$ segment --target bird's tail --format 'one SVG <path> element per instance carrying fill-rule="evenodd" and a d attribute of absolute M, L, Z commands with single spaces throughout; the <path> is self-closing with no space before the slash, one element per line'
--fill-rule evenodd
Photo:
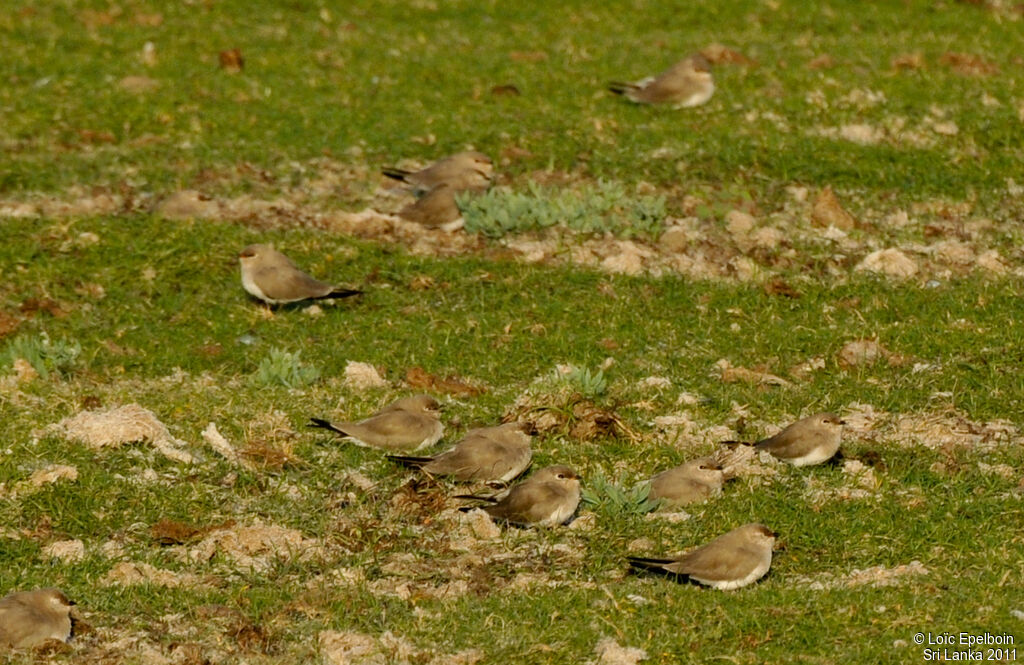
<path fill-rule="evenodd" d="M 336 299 L 345 298 L 362 294 L 364 292 L 356 289 L 336 288 L 323 296 L 321 296 L 317 299 Z"/>
<path fill-rule="evenodd" d="M 397 455 L 390 455 L 386 457 L 392 461 L 404 466 L 419 469 L 433 460 L 429 457 L 401 456 Z"/>
<path fill-rule="evenodd" d="M 631 557 L 626 558 L 631 567 L 636 570 L 652 571 L 666 573 L 663 566 L 672 562 L 671 559 L 636 557 Z"/>
<path fill-rule="evenodd" d="M 310 422 L 307 426 L 313 428 L 319 428 L 331 431 L 343 436 L 348 436 L 348 434 L 324 419 L 311 417 Z"/>
<path fill-rule="evenodd" d="M 492 504 L 495 504 L 499 501 L 493 497 L 480 495 L 455 495 L 451 498 L 458 499 L 479 501 Z M 464 512 L 470 510 L 478 506 L 470 506 L 466 507 L 460 508 Z"/>
<path fill-rule="evenodd" d="M 629 91 L 638 89 L 636 85 L 631 83 L 614 81 L 608 83 L 607 88 L 609 91 L 615 94 L 622 95 Z"/>
<path fill-rule="evenodd" d="M 406 177 L 412 173 L 411 171 L 392 167 L 386 167 L 382 169 L 382 174 L 390 178 L 405 182 Z"/>
<path fill-rule="evenodd" d="M 755 446 L 758 442 L 738 441 L 729 440 L 720 442 L 720 444 L 726 447 L 730 450 L 735 450 L 739 446 Z"/>

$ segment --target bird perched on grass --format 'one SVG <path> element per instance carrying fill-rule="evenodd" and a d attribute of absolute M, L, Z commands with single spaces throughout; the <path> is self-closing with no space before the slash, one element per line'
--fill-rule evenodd
<path fill-rule="evenodd" d="M 76 604 L 57 588 L 45 588 L 37 590 L 12 593 L 0 599 L 0 647 L 31 648 L 50 640 L 68 641 L 72 635 L 71 607 Z"/>
<path fill-rule="evenodd" d="M 384 175 L 412 186 L 414 194 L 421 195 L 442 184 L 450 187 L 454 192 L 465 191 L 484 191 L 490 186 L 493 175 L 493 162 L 487 155 L 477 151 L 467 151 L 455 154 L 440 160 L 421 170 L 413 171 L 391 167 L 381 169 Z"/>
<path fill-rule="evenodd" d="M 844 421 L 833 413 L 819 413 L 793 423 L 773 436 L 753 443 L 743 442 L 725 442 L 733 446 L 738 445 L 752 446 L 759 450 L 765 450 L 778 459 L 785 461 L 795 466 L 804 466 L 820 464 L 833 458 L 839 450 L 841 443 L 841 432 Z"/>
<path fill-rule="evenodd" d="M 414 222 L 429 228 L 437 228 L 451 232 L 463 227 L 464 223 L 461 212 L 455 197 L 457 191 L 453 186 L 443 182 L 427 192 L 420 198 L 405 206 L 398 212 L 398 216 L 408 221 Z"/>
<path fill-rule="evenodd" d="M 569 467 L 562 465 L 555 465 L 540 470 L 512 488 L 503 498 L 497 499 L 479 496 L 460 496 L 455 498 L 476 499 L 493 503 L 482 507 L 492 518 L 519 526 L 558 526 L 569 520 L 576 511 L 581 497 L 579 476 Z M 464 507 L 459 509 L 466 512 L 474 507 Z"/>
<path fill-rule="evenodd" d="M 665 507 L 677 507 L 699 502 L 721 493 L 724 480 L 722 466 L 709 457 L 692 460 L 678 466 L 659 473 L 652 478 L 648 499 L 653 500 L 662 500 Z"/>
<path fill-rule="evenodd" d="M 319 418 L 311 418 L 310 426 L 329 430 L 360 446 L 376 448 L 394 452 L 413 452 L 437 443 L 443 435 L 443 425 L 439 419 L 441 406 L 437 400 L 427 395 L 416 395 L 397 400 L 367 418 L 357 422 L 332 422 Z"/>
<path fill-rule="evenodd" d="M 643 79 L 634 83 L 618 82 L 609 83 L 608 89 L 612 92 L 623 96 L 631 101 L 642 104 L 666 104 L 678 109 L 697 106 L 706 103 L 711 97 L 715 90 L 710 63 L 704 56 L 698 53 L 681 60 L 657 76 Z"/>
<path fill-rule="evenodd" d="M 655 558 L 629 557 L 628 561 L 634 569 L 673 574 L 719 590 L 729 590 L 744 587 L 758 580 L 766 574 L 770 567 L 777 534 L 761 524 L 751 523 L 732 530 L 677 558 Z"/>
<path fill-rule="evenodd" d="M 497 426 L 470 430 L 452 449 L 433 457 L 389 456 L 393 461 L 419 469 L 430 475 L 449 476 L 458 481 L 465 482 L 481 481 L 508 482 L 520 475 L 529 465 L 532 457 L 531 438 L 524 430 L 524 423 L 513 422 Z"/>
<path fill-rule="evenodd" d="M 253 244 L 244 248 L 238 255 L 240 264 L 242 285 L 247 292 L 268 305 L 278 305 L 308 300 L 339 298 L 344 298 L 360 294 L 359 290 L 335 287 L 312 277 L 301 270 L 286 256 L 269 245 L 261 244 Z"/>

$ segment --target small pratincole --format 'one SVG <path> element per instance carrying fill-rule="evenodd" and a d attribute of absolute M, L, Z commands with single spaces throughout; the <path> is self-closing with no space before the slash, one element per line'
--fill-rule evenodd
<path fill-rule="evenodd" d="M 246 247 L 239 254 L 242 285 L 249 294 L 269 305 L 277 305 L 316 299 L 344 298 L 360 294 L 359 290 L 339 288 L 318 280 L 303 272 L 286 256 L 269 245 L 254 244 Z"/>
<path fill-rule="evenodd" d="M 360 446 L 376 448 L 394 452 L 413 452 L 437 443 L 443 435 L 443 425 L 439 419 L 441 406 L 437 400 L 427 395 L 416 395 L 397 400 L 369 417 L 357 422 L 332 422 L 319 418 L 311 418 L 310 426 L 329 430 Z"/>
<path fill-rule="evenodd" d="M 433 457 L 390 456 L 396 462 L 419 469 L 430 475 L 447 476 L 462 482 L 485 481 L 508 482 L 520 475 L 529 465 L 532 457 L 531 438 L 524 430 L 525 424 L 513 422 L 498 426 L 470 430 L 452 449 Z"/>
<path fill-rule="evenodd" d="M 68 641 L 72 635 L 71 607 L 76 604 L 57 588 L 45 588 L 37 590 L 12 593 L 0 599 L 0 647 L 31 648 L 50 640 Z"/>
<path fill-rule="evenodd" d="M 805 466 L 821 464 L 833 458 L 840 449 L 842 426 L 846 423 L 833 413 L 819 413 L 795 422 L 773 436 L 753 443 L 743 442 L 727 442 L 725 443 L 752 446 L 760 450 L 765 450 L 777 458 L 796 466 Z"/>
<path fill-rule="evenodd" d="M 609 90 L 639 104 L 664 104 L 678 109 L 698 106 L 707 102 L 712 96 L 715 89 L 709 61 L 699 53 L 690 56 L 675 64 L 657 76 L 643 79 L 634 83 L 612 82 L 608 85 Z"/>
<path fill-rule="evenodd" d="M 492 505 L 483 506 L 482 509 L 495 519 L 519 526 L 558 526 L 569 520 L 576 511 L 581 497 L 579 476 L 569 467 L 562 465 L 555 465 L 540 470 L 512 488 L 503 498 L 497 500 L 480 496 L 463 496 L 455 498 L 464 498 L 491 501 Z M 472 510 L 472 507 L 463 507 L 462 511 Z"/>
<path fill-rule="evenodd" d="M 425 168 L 417 171 L 388 167 L 381 170 L 384 175 L 412 186 L 415 194 L 419 195 L 428 192 L 441 185 L 447 185 L 454 191 L 484 191 L 490 186 L 493 175 L 493 162 L 487 155 L 477 151 L 468 151 L 455 154 L 440 160 Z"/>
<path fill-rule="evenodd" d="M 663 559 L 655 558 L 629 557 L 628 561 L 634 569 L 674 574 L 719 590 L 731 590 L 749 585 L 763 577 L 769 570 L 777 534 L 761 524 L 751 523 L 737 528 L 722 535 L 680 557 Z"/>
<path fill-rule="evenodd" d="M 652 478 L 648 498 L 652 500 L 662 499 L 664 507 L 677 507 L 699 502 L 721 493 L 724 480 L 723 468 L 709 456 L 692 460 L 678 466 L 659 473 Z"/>

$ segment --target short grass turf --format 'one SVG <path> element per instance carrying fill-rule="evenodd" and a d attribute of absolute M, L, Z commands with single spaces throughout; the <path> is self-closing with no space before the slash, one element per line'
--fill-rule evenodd
<path fill-rule="evenodd" d="M 647 662 L 921 662 L 915 633 L 986 632 L 1024 637 L 1021 445 L 935 450 L 879 438 L 844 442 L 850 456 L 880 455 L 879 487 L 869 499 L 813 501 L 807 487 L 841 490 L 850 480 L 836 467 L 783 471 L 773 483 L 738 482 L 679 524 L 598 508 L 592 529 L 508 533 L 472 561 L 460 560 L 428 510 L 400 513 L 391 504 L 408 477 L 371 451 L 348 448 L 304 427 L 309 415 L 359 416 L 399 394 L 408 368 L 461 377 L 487 388 L 480 396 L 446 398 L 450 433 L 497 421 L 521 393 L 562 363 L 595 369 L 611 356 L 607 391 L 596 399 L 641 435 L 578 440 L 559 431 L 537 438 L 536 464 L 560 462 L 627 483 L 682 460 L 685 453 L 653 424 L 654 417 L 687 411 L 698 424 L 743 428 L 737 412 L 779 426 L 801 414 L 864 403 L 895 414 L 957 413 L 976 424 L 1004 418 L 1021 427 L 1020 279 L 971 277 L 900 285 L 853 272 L 835 278 L 812 261 L 789 270 L 801 298 L 770 297 L 759 285 L 608 274 L 469 256 L 443 259 L 411 256 L 400 248 L 307 230 L 263 231 L 213 222 L 173 222 L 135 213 L 106 218 L 4 220 L 0 225 L 0 305 L 21 324 L 0 342 L 1 353 L 19 338 L 78 344 L 82 352 L 64 373 L 19 384 L 9 378 L 0 397 L 0 591 L 55 585 L 77 600 L 95 632 L 49 658 L 57 662 L 147 662 L 138 646 L 105 652 L 101 638 L 132 636 L 169 657 L 228 662 L 315 662 L 322 630 L 391 633 L 415 646 L 412 663 L 475 648 L 482 662 L 574 663 L 589 660 L 603 637 L 647 651 Z M 790 185 L 836 186 L 859 208 L 892 208 L 930 200 L 970 201 L 978 212 L 1012 222 L 1022 211 L 1006 180 L 1021 180 L 1022 23 L 1008 3 L 900 2 L 813 4 L 781 1 L 744 3 L 278 3 L 14 2 L 1 14 L 0 195 L 12 200 L 94 189 L 162 194 L 199 184 L 217 193 L 270 195 L 312 176 L 309 163 L 322 156 L 370 169 L 408 157 L 426 160 L 468 146 L 511 158 L 499 168 L 513 187 L 538 170 L 565 171 L 577 178 L 715 194 L 726 210 L 740 200 L 773 211 Z M 786 546 L 761 584 L 727 594 L 624 573 L 630 542 L 646 537 L 644 553 L 678 552 L 753 519 L 779 530 Z M 186 564 L 154 540 L 151 529 L 162 517 L 198 526 L 259 521 L 297 529 L 326 548 L 320 559 L 283 558 L 261 572 L 234 569 L 228 559 Z M 273 242 L 315 275 L 365 286 L 367 294 L 312 317 L 293 307 L 266 318 L 239 288 L 235 251 L 255 241 Z M 714 41 L 736 50 L 757 63 L 716 67 L 717 93 L 708 105 L 684 114 L 627 105 L 602 91 L 607 80 L 641 78 Z M 132 402 L 150 409 L 203 460 L 181 466 L 140 445 L 97 453 L 42 429 L 80 410 Z M 200 432 L 212 421 L 235 444 L 258 439 L 267 420 L 293 428 L 291 464 L 239 470 L 202 446 Z M 866 146 L 828 138 L 822 131 L 853 124 L 893 128 L 894 117 L 912 130 L 941 119 L 958 129 L 914 148 L 894 140 Z M 102 585 L 115 561 L 99 549 L 110 540 L 122 546 L 121 558 L 200 576 L 202 587 Z M 395 579 L 387 564 L 403 554 L 418 562 L 413 589 L 437 587 L 472 568 L 470 591 L 450 598 L 381 595 L 372 584 Z M 299 390 L 263 385 L 251 379 L 273 348 L 298 354 L 322 379 Z M 807 579 L 916 561 L 929 571 L 885 587 L 808 588 Z M 782 388 L 721 382 L 718 360 L 780 374 L 815 357 L 825 366 Z M 871 337 L 907 361 L 843 368 L 835 357 L 846 341 Z M 378 365 L 397 388 L 356 392 L 339 380 L 349 359 Z M 75 465 L 80 478 L 30 492 L 18 488 L 34 470 L 56 463 Z M 74 538 L 86 543 L 85 560 L 60 564 L 41 553 L 52 542 Z M 364 181 L 337 191 L 336 206 L 356 206 L 370 187 Z M 245 69 L 234 76 L 218 68 L 219 51 L 240 49 Z M 149 76 L 157 87 L 139 94 L 121 87 L 125 76 Z M 209 619 L 210 606 L 225 606 L 242 617 L 225 627 Z M 329 573 L 342 567 L 364 572 L 364 582 L 344 585 Z M 355 468 L 378 484 L 364 492 L 345 478 Z M 637 386 L 649 375 L 672 381 L 661 391 Z M 997 241 L 1014 253 L 1020 233 L 1009 229 Z M 966 54 L 974 70 L 956 71 L 949 54 Z M 924 66 L 904 69 L 893 62 L 916 52 Z M 982 472 L 980 464 L 1009 466 L 1009 477 Z M 516 85 L 520 96 L 493 96 L 497 85 Z M 146 41 L 154 43 L 155 64 L 140 59 Z M 535 576 L 531 584 L 509 587 L 520 572 Z M 807 66 L 827 54 L 833 67 Z"/>

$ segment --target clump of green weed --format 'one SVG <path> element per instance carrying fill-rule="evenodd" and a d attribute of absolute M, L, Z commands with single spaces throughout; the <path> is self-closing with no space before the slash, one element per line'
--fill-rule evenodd
<path fill-rule="evenodd" d="M 304 387 L 313 383 L 320 378 L 320 371 L 316 367 L 305 365 L 301 362 L 301 352 L 292 353 L 273 347 L 267 357 L 263 359 L 251 379 L 254 384 L 265 386 L 279 385 L 292 389 Z"/>
<path fill-rule="evenodd" d="M 62 376 L 69 374 L 75 367 L 82 350 L 79 342 L 66 340 L 52 341 L 45 332 L 35 336 L 21 335 L 13 339 L 0 355 L 0 364 L 11 367 L 18 357 L 28 362 L 43 379 L 48 378 L 52 372 Z"/>
<path fill-rule="evenodd" d="M 661 500 L 657 499 L 653 500 L 649 499 L 650 481 L 641 482 L 629 487 L 622 483 L 611 481 L 600 472 L 589 479 L 581 491 L 582 502 L 594 510 L 608 515 L 623 514 L 641 515 L 651 512 L 660 506 Z"/>
<path fill-rule="evenodd" d="M 599 369 L 593 372 L 589 368 L 583 367 L 572 367 L 568 373 L 564 375 L 564 379 L 578 391 L 583 396 L 591 399 L 595 399 L 604 394 L 607 390 L 607 382 L 605 378 L 603 370 Z"/>
<path fill-rule="evenodd" d="M 512 233 L 548 228 L 557 225 L 583 233 L 612 233 L 626 238 L 640 235 L 653 236 L 663 231 L 666 206 L 664 196 L 630 196 L 622 184 L 599 181 L 596 185 L 574 190 L 545 188 L 535 183 L 529 183 L 525 193 L 496 188 L 481 195 L 460 196 L 457 200 L 464 217 L 466 231 L 496 238 Z"/>

